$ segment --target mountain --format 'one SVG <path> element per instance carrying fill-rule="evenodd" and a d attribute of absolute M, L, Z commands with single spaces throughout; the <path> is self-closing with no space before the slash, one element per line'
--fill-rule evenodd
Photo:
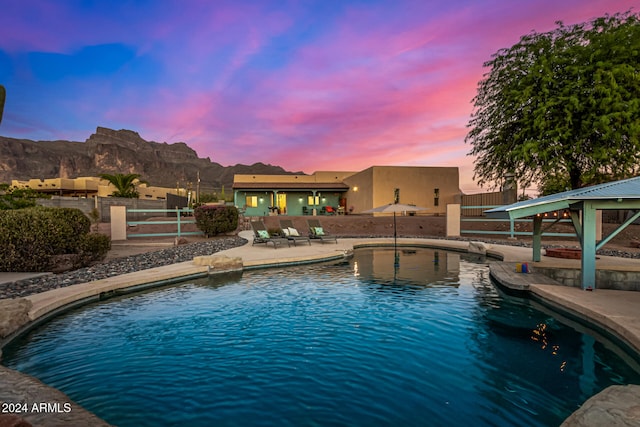
<path fill-rule="evenodd" d="M 280 167 L 261 163 L 250 165 L 223 166 L 210 160 L 198 157 L 195 151 L 182 142 L 173 143 L 146 141 L 136 132 L 129 130 L 114 130 L 98 126 L 95 134 L 91 135 L 85 142 L 65 141 L 37 141 L 4 137 L 0 136 L 0 183 L 10 183 L 12 179 L 23 180 L 35 178 L 74 178 L 82 176 L 97 176 L 102 173 L 137 173 L 150 185 L 168 187 L 195 185 L 199 171 L 201 192 L 208 192 L 219 188 L 223 185 L 230 190 L 235 173 L 252 174 L 293 174 Z"/>

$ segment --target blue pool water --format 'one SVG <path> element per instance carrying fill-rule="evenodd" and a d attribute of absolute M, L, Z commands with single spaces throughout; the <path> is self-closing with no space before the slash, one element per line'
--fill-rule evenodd
<path fill-rule="evenodd" d="M 33 375 L 68 394 L 71 398 L 109 422 L 122 427 L 183 425 L 196 426 L 549 426 L 558 425 L 586 399 L 611 384 L 640 383 L 636 365 L 619 350 L 567 326 L 525 300 L 502 296 L 490 282 L 486 263 L 454 252 L 402 248 L 395 266 L 393 249 L 359 249 L 348 262 L 255 271 L 201 280 L 122 297 L 84 307 L 57 318 L 5 349 L 4 364 Z"/>

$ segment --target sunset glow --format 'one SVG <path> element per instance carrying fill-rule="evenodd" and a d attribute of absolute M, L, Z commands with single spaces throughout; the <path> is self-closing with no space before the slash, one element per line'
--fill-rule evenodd
<path fill-rule="evenodd" d="M 511 46 L 529 32 L 555 29 L 557 21 L 572 24 L 627 10 L 637 11 L 640 2 L 625 0 L 537 0 L 518 2 L 505 0 L 393 1 L 248 1 L 177 1 L 95 2 L 27 0 L 5 3 L 0 18 L 0 82 L 8 91 L 0 135 L 24 139 L 85 141 L 99 126 L 137 131 L 143 139 L 161 142 L 185 142 L 199 154 L 223 165 L 269 163 L 292 171 L 361 170 L 373 165 L 459 166 L 461 187 L 464 192 L 478 191 L 473 181 L 473 159 L 466 155 L 471 149 L 464 142 L 476 87 L 486 70 L 482 66 L 498 49 Z"/>

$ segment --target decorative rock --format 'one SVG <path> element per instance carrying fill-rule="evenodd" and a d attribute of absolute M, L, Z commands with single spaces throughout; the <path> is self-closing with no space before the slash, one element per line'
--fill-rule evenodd
<path fill-rule="evenodd" d="M 230 257 L 219 255 L 209 255 L 207 256 L 199 256 L 194 258 L 194 264 L 204 266 L 209 266 L 212 270 L 219 271 L 229 271 L 242 270 L 243 266 L 242 259 L 238 257 Z"/>
<path fill-rule="evenodd" d="M 468 249 L 469 253 L 479 254 L 484 255 L 486 255 L 487 248 L 483 242 L 475 242 L 471 241 L 473 242 L 469 242 L 469 246 Z"/>
<path fill-rule="evenodd" d="M 52 256 L 50 268 L 48 270 L 56 274 L 61 273 L 72 270 L 80 264 L 79 260 L 80 256 L 77 254 L 63 254 Z"/>
<path fill-rule="evenodd" d="M 6 337 L 30 321 L 28 313 L 31 308 L 32 304 L 29 300 L 22 298 L 17 299 L 8 299 L 0 300 L 0 338 L 4 338 Z"/>
<path fill-rule="evenodd" d="M 624 386 L 611 386 L 587 400 L 583 405 L 561 424 L 561 427 L 594 427 L 607 426 L 630 427 L 640 425 L 640 386 L 636 385 L 628 385 Z"/>
<path fill-rule="evenodd" d="M 181 238 L 176 237 L 174 241 L 174 246 L 178 246 L 187 244 L 189 243 L 187 239 L 180 237 Z"/>

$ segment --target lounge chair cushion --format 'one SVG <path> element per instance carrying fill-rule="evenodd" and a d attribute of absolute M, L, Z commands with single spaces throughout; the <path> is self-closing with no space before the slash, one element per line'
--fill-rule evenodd
<path fill-rule="evenodd" d="M 323 228 L 321 227 L 314 227 L 314 234 L 318 236 L 323 236 L 325 234 Z"/>
<path fill-rule="evenodd" d="M 282 228 L 283 234 L 288 237 L 288 236 L 292 235 L 290 233 L 290 229 L 288 228 Z"/>
<path fill-rule="evenodd" d="M 288 231 L 289 235 L 292 236 L 296 237 L 300 236 L 300 235 L 297 229 L 290 227 L 289 226 Z"/>
<path fill-rule="evenodd" d="M 260 238 L 269 239 L 270 237 L 270 236 L 267 230 L 257 230 L 258 235 Z"/>

